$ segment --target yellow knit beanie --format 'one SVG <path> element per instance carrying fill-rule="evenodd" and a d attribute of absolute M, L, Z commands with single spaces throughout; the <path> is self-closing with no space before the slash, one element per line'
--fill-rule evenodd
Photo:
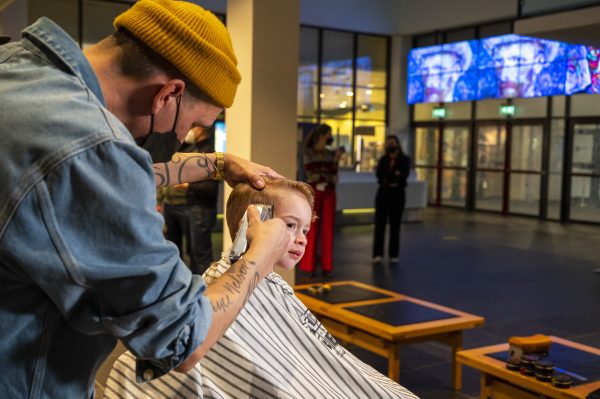
<path fill-rule="evenodd" d="M 115 28 L 124 28 L 169 62 L 194 84 L 219 105 L 227 108 L 231 106 L 238 85 L 241 79 L 231 41 L 228 31 L 215 15 L 199 6 L 185 1 L 167 0 L 139 0 L 129 9 L 118 16 L 114 21 Z"/>

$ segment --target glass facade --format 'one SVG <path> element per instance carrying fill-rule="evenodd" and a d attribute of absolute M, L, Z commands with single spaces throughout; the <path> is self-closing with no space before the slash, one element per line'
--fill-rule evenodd
<path fill-rule="evenodd" d="M 297 116 L 299 122 L 316 123 L 318 118 L 317 114 L 319 101 L 318 97 L 319 75 L 318 71 L 319 57 L 318 48 L 319 38 L 319 34 L 318 30 L 301 27 L 300 32 L 300 36 L 298 81 Z"/>
<path fill-rule="evenodd" d="M 415 144 L 414 165 L 416 174 L 418 179 L 427 181 L 428 193 L 428 201 L 435 204 L 437 189 L 438 139 L 439 130 L 435 127 L 420 127 L 415 130 Z"/>
<path fill-rule="evenodd" d="M 383 153 L 383 143 L 386 136 L 389 56 L 389 37 L 360 34 L 349 32 L 308 27 L 301 27 L 300 40 L 300 61 L 298 83 L 298 123 L 326 123 L 333 127 L 334 147 L 343 146 L 346 152 L 340 160 L 340 167 L 353 168 L 357 171 L 374 171 L 378 159 Z"/>
<path fill-rule="evenodd" d="M 545 218 L 552 220 L 600 223 L 600 117 L 595 115 L 600 96 L 578 95 L 515 100 L 516 113 L 513 117 L 500 116 L 500 106 L 507 104 L 500 100 L 489 100 L 469 103 L 475 108 L 472 117 L 462 119 L 435 119 L 431 113 L 436 105 L 420 103 L 413 108 L 413 126 L 415 149 L 415 167 L 418 177 L 429 183 L 429 205 L 449 206 Z"/>
<path fill-rule="evenodd" d="M 553 119 L 551 123 L 550 134 L 549 152 L 548 181 L 547 204 L 547 217 L 550 219 L 559 220 L 561 212 L 561 202 L 563 174 L 563 164 L 565 140 L 565 124 L 564 119 Z"/>
<path fill-rule="evenodd" d="M 487 125 L 478 127 L 477 138 L 476 171 L 476 179 L 475 202 L 476 209 L 498 211 L 503 211 L 503 192 L 504 192 L 506 143 L 507 133 L 505 126 L 501 125 Z"/>
<path fill-rule="evenodd" d="M 582 123 L 574 125 L 573 134 L 572 159 L 570 172 L 571 178 L 570 203 L 570 215 L 573 220 L 583 221 L 600 222 L 600 123 Z"/>

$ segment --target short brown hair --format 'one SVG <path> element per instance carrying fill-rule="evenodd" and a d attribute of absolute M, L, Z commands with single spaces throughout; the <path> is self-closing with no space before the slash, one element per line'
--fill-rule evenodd
<path fill-rule="evenodd" d="M 239 183 L 232 191 L 228 199 L 226 209 L 226 219 L 230 234 L 233 238 L 238 229 L 241 220 L 248 206 L 252 204 L 257 204 L 274 205 L 275 201 L 284 197 L 286 193 L 296 193 L 304 197 L 309 205 L 312 213 L 311 222 L 314 218 L 314 189 L 308 184 L 304 182 L 278 178 L 262 177 L 265 182 L 265 187 L 260 191 L 245 183 Z"/>
<path fill-rule="evenodd" d="M 124 28 L 121 28 L 112 34 L 112 43 L 121 49 L 118 60 L 118 64 L 120 68 L 120 72 L 125 76 L 139 80 L 143 80 L 160 73 L 166 74 L 172 78 L 183 80 L 187 86 L 185 92 L 200 101 L 216 105 L 215 100 L 210 97 L 195 85 L 179 71 L 168 61 L 145 44 Z"/>

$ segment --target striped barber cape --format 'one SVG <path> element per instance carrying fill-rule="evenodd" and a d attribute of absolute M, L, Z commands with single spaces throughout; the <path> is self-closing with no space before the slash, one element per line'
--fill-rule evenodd
<path fill-rule="evenodd" d="M 271 273 L 257 287 L 242 311 L 224 335 L 192 370 L 187 375 L 172 371 L 165 376 L 140 384 L 135 380 L 135 357 L 127 351 L 115 362 L 107 381 L 104 393 L 106 399 L 141 398 L 315 398 L 339 399 L 358 398 L 364 399 L 387 398 L 419 399 L 414 394 L 358 359 L 339 344 L 294 294 L 293 289 L 277 274 Z M 224 259 L 211 265 L 204 276 L 208 285 L 230 266 Z"/>

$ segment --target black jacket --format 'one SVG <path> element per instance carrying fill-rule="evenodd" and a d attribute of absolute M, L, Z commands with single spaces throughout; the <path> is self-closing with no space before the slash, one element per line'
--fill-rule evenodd
<path fill-rule="evenodd" d="M 396 159 L 392 169 L 390 169 L 390 164 L 391 158 L 387 154 L 379 159 L 376 171 L 376 175 L 379 185 L 383 187 L 406 187 L 406 182 L 410 172 L 410 158 L 401 152 Z"/>

